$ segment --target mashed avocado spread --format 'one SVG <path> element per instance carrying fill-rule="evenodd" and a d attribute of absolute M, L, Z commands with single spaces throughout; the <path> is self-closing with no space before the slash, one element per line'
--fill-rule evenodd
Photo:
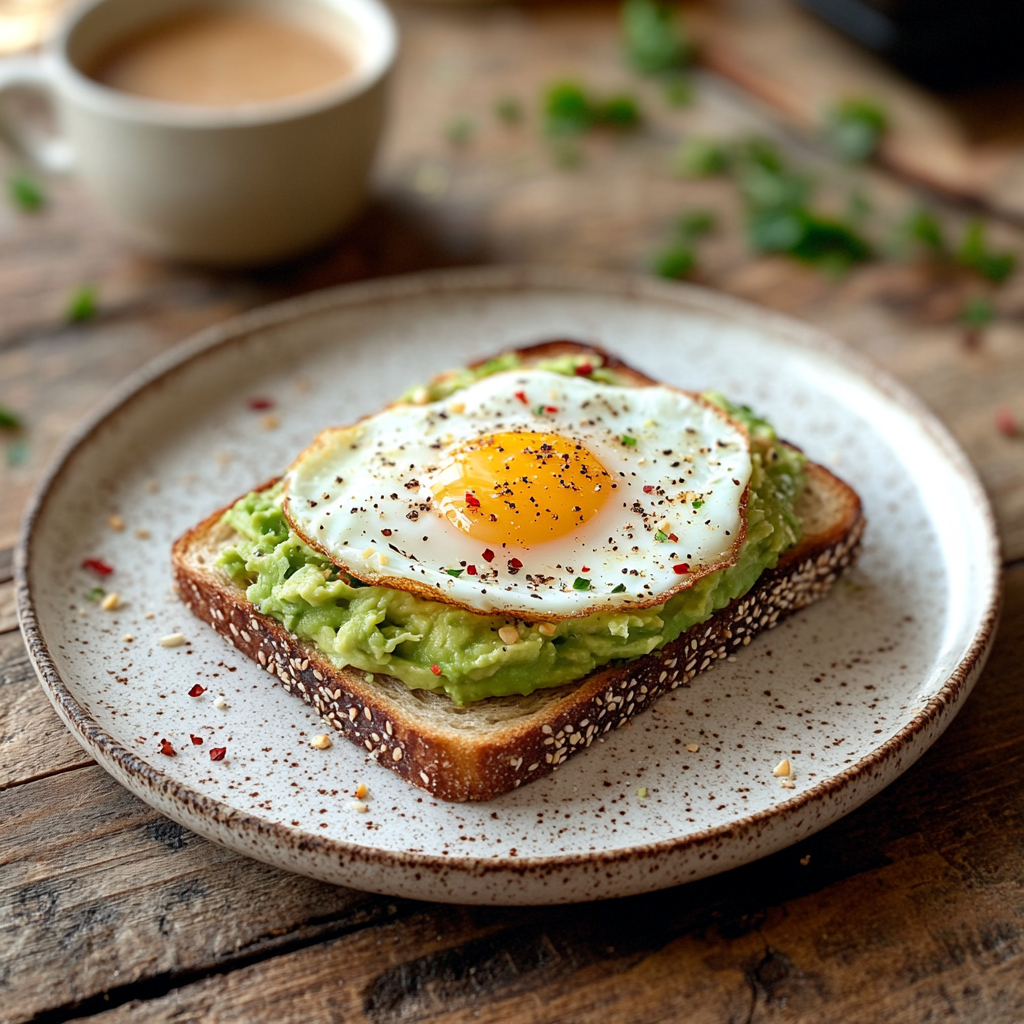
<path fill-rule="evenodd" d="M 497 631 L 512 619 L 474 613 L 399 590 L 367 585 L 351 578 L 293 534 L 280 508 L 280 486 L 242 497 L 223 517 L 240 539 L 222 552 L 217 563 L 246 589 L 247 599 L 298 637 L 314 642 L 334 665 L 396 676 L 410 687 L 445 691 L 459 706 L 489 697 L 523 694 L 577 680 L 609 662 L 635 659 L 658 649 L 750 589 L 764 570 L 775 565 L 781 553 L 799 539 L 800 525 L 793 510 L 804 484 L 803 455 L 779 444 L 772 426 L 745 407 L 734 406 L 717 394 L 707 394 L 750 432 L 752 465 L 747 534 L 735 564 L 699 580 L 693 587 L 671 596 L 665 604 L 637 611 L 607 612 L 559 622 L 552 636 L 542 635 L 535 624 L 517 623 L 522 641 L 506 646 Z M 518 368 L 518 357 L 507 355 L 476 368 L 448 374 L 406 396 L 418 401 L 439 400 L 489 374 Z M 573 375 L 579 360 L 567 357 L 538 364 L 541 369 Z M 606 383 L 620 383 L 611 369 L 593 366 L 591 377 Z"/>

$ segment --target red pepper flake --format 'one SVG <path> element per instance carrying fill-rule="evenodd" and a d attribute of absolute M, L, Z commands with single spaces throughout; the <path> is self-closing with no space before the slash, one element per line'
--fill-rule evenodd
<path fill-rule="evenodd" d="M 514 397 L 515 397 L 519 400 L 525 405 L 529 404 L 528 399 L 524 391 L 521 390 L 514 393 Z"/>
<path fill-rule="evenodd" d="M 475 576 L 477 575 L 477 570 L 476 565 L 470 564 L 466 566 L 466 571 L 468 575 Z"/>
<path fill-rule="evenodd" d="M 432 673 L 436 676 L 440 676 L 442 674 L 442 670 L 438 664 L 432 664 L 431 669 Z"/>
<path fill-rule="evenodd" d="M 197 683 L 188 691 L 188 696 L 195 698 L 200 696 L 206 691 L 201 685 Z"/>
<path fill-rule="evenodd" d="M 588 363 L 581 363 L 575 367 L 575 375 L 580 376 L 588 376 L 592 374 L 594 369 L 592 365 Z"/>
<path fill-rule="evenodd" d="M 1013 414 L 1008 408 L 1004 407 L 996 408 L 995 415 L 995 423 L 998 430 L 1004 435 L 1008 437 L 1015 437 L 1019 432 L 1019 427 Z"/>
<path fill-rule="evenodd" d="M 547 405 L 549 406 L 545 406 L 545 412 L 551 414 L 557 413 L 559 408 L 551 405 Z"/>
<path fill-rule="evenodd" d="M 586 573 L 590 572 L 590 568 L 586 566 L 581 566 L 581 571 L 582 573 Z"/>
<path fill-rule="evenodd" d="M 210 748 L 209 753 L 211 761 L 221 761 L 225 758 L 226 752 L 226 747 L 220 747 L 218 748 Z"/>
<path fill-rule="evenodd" d="M 176 756 L 176 752 L 171 743 L 165 739 L 161 739 L 159 747 L 159 752 L 167 756 Z"/>
<path fill-rule="evenodd" d="M 93 572 L 102 577 L 108 576 L 114 572 L 114 568 L 99 559 L 93 558 L 87 558 L 81 564 L 82 568 Z"/>
<path fill-rule="evenodd" d="M 654 492 L 655 488 L 653 485 L 645 485 L 643 488 L 643 493 L 650 494 Z"/>
<path fill-rule="evenodd" d="M 673 566 L 674 573 L 681 575 L 689 573 L 690 568 L 688 563 L 680 563 Z"/>
<path fill-rule="evenodd" d="M 255 411 L 265 411 L 274 408 L 276 403 L 274 399 L 267 397 L 253 397 L 248 399 L 247 405 L 250 410 Z"/>
<path fill-rule="evenodd" d="M 509 560 L 509 566 L 513 568 L 519 568 L 523 567 L 523 564 L 518 558 L 514 557 Z"/>
<path fill-rule="evenodd" d="M 385 528 L 381 530 L 381 534 L 386 537 L 392 536 L 393 530 Z"/>
<path fill-rule="evenodd" d="M 190 734 L 190 738 L 193 745 L 201 745 L 205 742 L 202 737 Z"/>
<path fill-rule="evenodd" d="M 465 494 L 465 501 L 468 506 L 474 508 L 479 508 L 481 503 L 471 492 L 467 491 Z"/>
<path fill-rule="evenodd" d="M 672 542 L 678 542 L 679 539 L 678 536 L 673 533 L 670 533 L 668 539 Z"/>
<path fill-rule="evenodd" d="M 482 552 L 482 556 L 486 562 L 490 562 L 494 560 L 495 554 L 492 550 L 488 548 Z"/>

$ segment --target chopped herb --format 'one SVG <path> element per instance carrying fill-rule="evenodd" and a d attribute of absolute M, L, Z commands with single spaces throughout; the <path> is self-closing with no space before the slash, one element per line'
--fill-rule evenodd
<path fill-rule="evenodd" d="M 24 173 L 15 173 L 8 178 L 8 194 L 13 205 L 23 212 L 39 212 L 46 204 L 46 197 L 38 183 L 31 177 Z"/>
<path fill-rule="evenodd" d="M 968 299 L 961 310 L 960 317 L 961 322 L 968 327 L 976 330 L 988 326 L 995 318 L 995 311 L 991 300 L 983 296 L 975 296 Z"/>
<path fill-rule="evenodd" d="M 626 588 L 625 583 L 620 583 L 613 588 L 611 592 L 613 594 L 621 593 L 625 592 Z"/>
<path fill-rule="evenodd" d="M 657 74 L 674 71 L 687 67 L 692 59 L 692 48 L 674 9 L 651 0 L 626 0 L 621 9 L 621 18 L 626 60 L 633 69 L 643 74 Z"/>
<path fill-rule="evenodd" d="M 671 279 L 677 279 L 685 276 L 693 270 L 696 264 L 696 257 L 693 242 L 713 229 L 716 220 L 714 212 L 707 210 L 693 210 L 682 215 L 675 224 L 675 238 L 654 257 L 652 269 L 660 276 Z"/>
<path fill-rule="evenodd" d="M 579 591 L 586 591 L 591 589 L 591 581 L 582 577 L 578 577 L 574 580 L 573 589 Z"/>
<path fill-rule="evenodd" d="M 523 119 L 524 114 L 523 105 L 520 99 L 514 96 L 502 96 L 495 101 L 494 108 L 495 114 L 500 121 L 507 125 L 514 125 L 520 123 Z"/>
<path fill-rule="evenodd" d="M 545 93 L 543 107 L 545 126 L 548 135 L 557 139 L 578 136 L 594 128 L 605 127 L 617 129 L 631 128 L 640 123 L 641 115 L 635 99 L 627 94 L 618 94 L 602 99 L 591 94 L 579 83 L 569 81 L 557 83 L 549 87 Z"/>
<path fill-rule="evenodd" d="M 934 252 L 940 253 L 945 251 L 946 244 L 941 223 L 934 213 L 924 208 L 918 207 L 912 211 L 905 222 L 904 229 L 909 240 L 923 245 Z"/>
<path fill-rule="evenodd" d="M 704 503 L 702 499 L 694 499 L 691 504 L 694 510 L 698 510 L 702 507 L 703 503 Z"/>
<path fill-rule="evenodd" d="M 21 421 L 18 415 L 4 407 L 0 405 L 0 429 L 12 431 L 16 431 L 20 429 L 22 425 Z"/>
<path fill-rule="evenodd" d="M 957 260 L 961 266 L 974 271 L 986 279 L 997 284 L 1003 283 L 1015 269 L 1016 261 L 1015 255 L 1009 252 L 997 253 L 988 249 L 985 237 L 985 223 L 980 219 L 975 219 L 968 224 L 957 255 Z"/>
<path fill-rule="evenodd" d="M 467 144 L 475 134 L 475 124 L 468 116 L 458 116 L 449 121 L 445 130 L 445 136 L 448 142 L 453 145 L 460 146 Z"/>
<path fill-rule="evenodd" d="M 86 599 L 92 602 L 97 602 L 103 599 L 106 592 L 102 587 L 97 586 L 90 589 L 85 595 Z"/>
<path fill-rule="evenodd" d="M 70 296 L 66 310 L 66 319 L 71 323 L 81 323 L 94 317 L 98 311 L 98 296 L 95 288 L 91 286 L 82 286 L 74 291 Z"/>
<path fill-rule="evenodd" d="M 637 439 L 628 435 L 622 435 L 621 440 L 622 444 L 628 447 L 636 447 L 637 443 Z"/>
<path fill-rule="evenodd" d="M 693 103 L 695 96 L 695 91 L 693 80 L 685 75 L 674 75 L 663 82 L 663 94 L 666 102 L 673 107 L 686 107 Z"/>
<path fill-rule="evenodd" d="M 534 415 L 541 416 L 544 412 L 545 406 L 541 405 L 537 405 L 533 410 Z"/>
<path fill-rule="evenodd" d="M 656 541 L 663 542 L 668 540 L 668 535 L 663 532 L 659 530 L 655 533 L 655 537 Z"/>
<path fill-rule="evenodd" d="M 874 154 L 888 123 L 887 113 L 876 101 L 863 98 L 847 98 L 826 110 L 824 121 L 824 134 L 835 156 L 844 162 L 851 163 L 863 162 Z"/>
<path fill-rule="evenodd" d="M 731 154 L 728 146 L 720 141 L 699 137 L 691 137 L 682 143 L 675 152 L 672 159 L 672 170 L 676 175 L 686 178 L 705 178 L 724 174 L 729 170 L 731 162 Z"/>
<path fill-rule="evenodd" d="M 696 265 L 696 255 L 688 242 L 674 241 L 656 254 L 652 262 L 652 269 L 655 274 L 661 277 L 674 280 L 685 277 L 692 272 Z"/>
<path fill-rule="evenodd" d="M 461 569 L 445 569 L 446 573 L 451 576 L 457 578 L 461 576 L 464 570 Z"/>

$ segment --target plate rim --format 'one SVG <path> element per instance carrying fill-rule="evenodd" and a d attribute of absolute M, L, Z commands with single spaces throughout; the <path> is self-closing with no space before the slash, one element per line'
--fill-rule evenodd
<path fill-rule="evenodd" d="M 15 553 L 15 587 L 19 624 L 41 687 L 75 738 L 118 781 L 145 802 L 148 791 L 179 808 L 194 829 L 196 817 L 227 827 L 242 839 L 269 835 L 297 853 L 332 854 L 337 862 L 416 869 L 475 878 L 511 873 L 523 876 L 583 866 L 610 867 L 695 849 L 762 828 L 829 799 L 903 752 L 927 729 L 939 725 L 938 737 L 966 697 L 985 662 L 995 636 L 1002 596 L 1001 548 L 993 509 L 974 467 L 946 427 L 911 390 L 826 330 L 747 301 L 690 283 L 671 283 L 628 272 L 530 265 L 507 265 L 425 271 L 332 287 L 252 309 L 205 328 L 153 358 L 121 382 L 66 436 L 41 477 L 24 512 Z M 159 770 L 106 732 L 80 705 L 60 675 L 43 635 L 28 581 L 36 528 L 61 472 L 101 426 L 176 369 L 207 353 L 254 333 L 335 308 L 395 301 L 437 293 L 490 293 L 505 291 L 568 291 L 655 302 L 726 319 L 832 359 L 912 416 L 951 464 L 976 501 L 986 529 L 985 564 L 991 579 L 979 625 L 961 658 L 943 682 L 897 733 L 843 770 L 773 806 L 685 835 L 603 850 L 526 857 L 446 856 L 390 849 L 318 835 L 255 815 L 203 794 Z M 140 788 L 129 787 L 120 776 L 134 780 Z M 247 856 L 257 853 L 249 842 Z"/>

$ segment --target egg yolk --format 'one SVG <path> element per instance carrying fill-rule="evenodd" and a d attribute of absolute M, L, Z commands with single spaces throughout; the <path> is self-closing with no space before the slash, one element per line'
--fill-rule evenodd
<path fill-rule="evenodd" d="M 598 513 L 610 496 L 613 485 L 610 474 L 587 447 L 572 439 L 554 434 L 528 431 L 495 433 L 477 439 L 451 452 L 430 484 L 436 509 L 458 528 L 483 543 L 526 548 L 570 535 Z"/>

